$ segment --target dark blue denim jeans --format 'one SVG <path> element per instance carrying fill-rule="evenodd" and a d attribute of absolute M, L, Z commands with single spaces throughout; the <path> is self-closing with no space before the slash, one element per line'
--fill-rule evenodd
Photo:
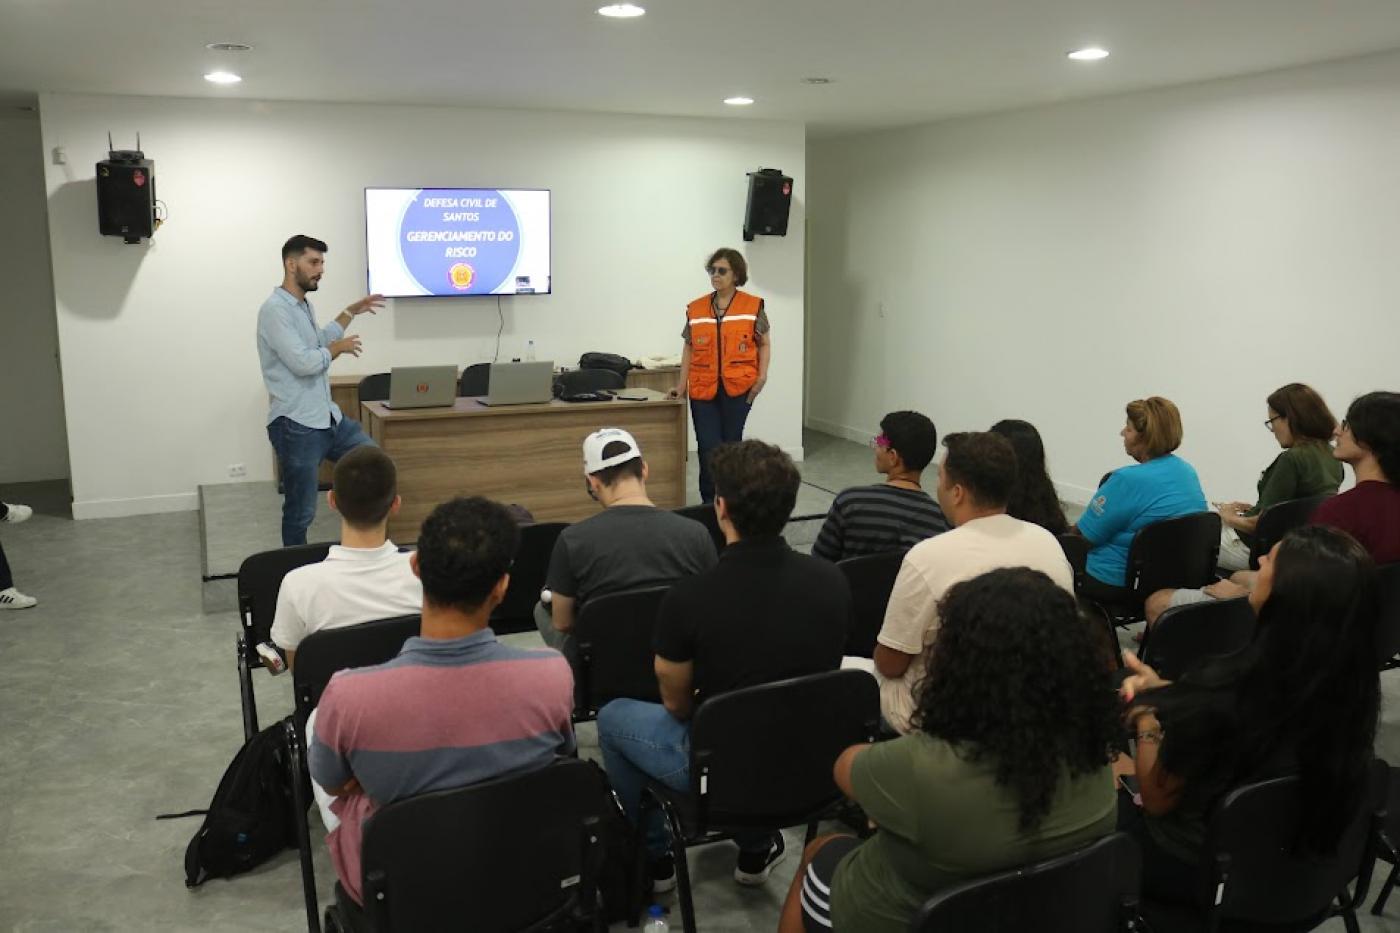
<path fill-rule="evenodd" d="M 282 525 L 282 546 L 305 544 L 307 530 L 316 514 L 318 489 L 317 474 L 322 461 L 328 459 L 334 462 L 356 447 L 373 443 L 357 422 L 344 417 L 332 427 L 321 429 L 307 427 L 286 417 L 279 417 L 267 426 L 268 435 L 277 457 L 284 494 Z"/>
<path fill-rule="evenodd" d="M 722 443 L 742 441 L 744 425 L 752 406 L 743 395 L 736 397 L 727 395 L 721 379 L 715 398 L 708 400 L 690 400 L 691 415 L 697 442 L 697 453 L 699 460 L 699 490 L 703 502 L 708 503 L 714 500 L 714 485 L 708 462 L 710 453 Z"/>

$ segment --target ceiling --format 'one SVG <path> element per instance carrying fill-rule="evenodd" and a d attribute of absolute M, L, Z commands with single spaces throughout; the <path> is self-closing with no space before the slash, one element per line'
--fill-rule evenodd
<path fill-rule="evenodd" d="M 637 0 L 649 10 L 640 20 L 607 20 L 593 12 L 603 0 L 235 0 L 0 0 L 0 98 L 18 104 L 43 91 L 161 96 L 429 104 L 774 119 L 805 123 L 818 136 L 1244 74 L 1400 48 L 1399 0 L 714 0 Z M 1065 51 L 1095 42 L 1113 51 L 1108 60 L 1087 65 L 1066 60 Z M 216 68 L 238 71 L 246 80 L 230 88 L 213 87 L 200 76 Z M 211 53 L 204 45 L 222 40 L 252 44 L 253 52 Z M 742 110 L 721 104 L 722 97 L 744 93 L 758 102 Z M 829 86 L 804 85 L 803 77 L 828 77 Z"/>

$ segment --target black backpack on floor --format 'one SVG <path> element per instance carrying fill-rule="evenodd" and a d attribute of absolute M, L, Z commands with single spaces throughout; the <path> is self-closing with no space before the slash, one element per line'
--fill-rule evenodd
<path fill-rule="evenodd" d="M 205 814 L 205 820 L 188 845 L 185 854 L 185 886 L 194 888 L 211 878 L 235 876 L 257 867 L 284 849 L 297 847 L 294 812 L 283 723 L 279 722 L 257 733 L 238 751 L 220 781 L 208 810 L 168 815 L 159 818 Z"/>

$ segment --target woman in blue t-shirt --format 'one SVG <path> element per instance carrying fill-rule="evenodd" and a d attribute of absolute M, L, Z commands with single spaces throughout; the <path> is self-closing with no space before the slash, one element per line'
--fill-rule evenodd
<path fill-rule="evenodd" d="M 1081 594 L 1098 602 L 1121 603 L 1129 600 L 1126 585 L 1129 549 L 1135 533 L 1151 523 L 1206 510 L 1206 500 L 1194 467 L 1173 453 L 1180 445 L 1184 433 L 1179 410 L 1171 400 L 1155 396 L 1128 403 L 1122 437 L 1125 451 L 1137 463 L 1111 472 L 1092 498 L 1074 529 L 1091 544 Z"/>

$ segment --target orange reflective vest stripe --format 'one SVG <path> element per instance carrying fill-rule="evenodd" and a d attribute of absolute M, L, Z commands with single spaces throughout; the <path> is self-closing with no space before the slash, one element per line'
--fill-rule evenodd
<path fill-rule="evenodd" d="M 756 328 L 759 313 L 763 305 L 759 297 L 738 290 L 724 315 L 717 319 L 712 302 L 713 293 L 700 297 L 687 306 L 691 353 L 688 387 L 689 398 L 708 401 L 716 397 L 719 380 L 723 379 L 726 395 L 737 397 L 746 394 L 758 378 L 758 342 Z"/>

